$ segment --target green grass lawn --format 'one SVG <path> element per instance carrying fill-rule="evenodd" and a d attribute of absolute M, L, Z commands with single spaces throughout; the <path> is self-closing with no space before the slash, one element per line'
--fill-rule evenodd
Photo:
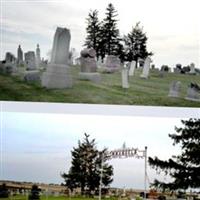
<path fill-rule="evenodd" d="M 28 84 L 22 81 L 17 77 L 15 77 L 0 75 L 0 100 L 11 101 L 21 101 L 44 102 L 55 102 L 78 103 L 103 104 L 141 105 L 158 106 L 169 106 L 192 107 L 200 107 L 200 102 L 193 102 L 184 99 L 186 95 L 188 85 L 192 82 L 195 82 L 200 85 L 200 76 L 188 75 L 169 73 L 165 77 L 161 78 L 157 72 L 150 72 L 150 79 L 141 79 L 139 76 L 141 72 L 139 68 L 136 71 L 135 76 L 130 77 L 130 89 L 123 89 L 121 86 L 121 74 L 120 72 L 113 74 L 102 74 L 102 82 L 99 84 L 95 84 L 91 82 L 79 80 L 78 78 L 79 67 L 76 66 L 72 68 L 73 80 L 73 88 L 67 89 L 46 89 L 41 87 L 40 84 Z M 175 80 L 181 82 L 181 93 L 180 98 L 174 98 L 168 97 L 169 87 L 170 83 Z"/>

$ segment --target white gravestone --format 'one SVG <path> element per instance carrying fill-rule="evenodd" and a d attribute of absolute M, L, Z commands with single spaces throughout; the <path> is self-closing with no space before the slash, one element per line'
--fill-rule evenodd
<path fill-rule="evenodd" d="M 190 72 L 188 73 L 193 74 L 197 73 L 195 71 L 195 65 L 196 64 L 192 63 L 190 65 Z"/>
<path fill-rule="evenodd" d="M 72 78 L 68 64 L 69 60 L 69 51 L 70 41 L 71 37 L 69 29 L 63 28 L 58 27 L 54 36 L 54 39 L 52 51 L 51 60 L 50 64 L 48 64 L 47 71 L 43 73 L 42 78 L 42 86 L 46 87 L 47 88 L 56 88 L 60 89 L 65 88 L 71 88 L 72 86 Z"/>
<path fill-rule="evenodd" d="M 145 60 L 143 68 L 143 71 L 141 75 L 139 76 L 142 78 L 143 78 L 147 79 L 149 75 L 150 65 L 150 64 L 152 61 L 150 57 L 147 57 Z"/>
<path fill-rule="evenodd" d="M 127 67 L 123 67 L 122 70 L 121 74 L 122 72 L 122 88 L 129 88 L 128 74 L 129 70 Z"/>
<path fill-rule="evenodd" d="M 171 97 L 179 97 L 180 95 L 181 86 L 181 82 L 179 81 L 173 81 L 170 86 L 170 88 L 168 96 Z"/>
<path fill-rule="evenodd" d="M 136 61 L 132 61 L 130 67 L 129 72 L 129 76 L 134 76 L 134 73 L 136 65 Z"/>

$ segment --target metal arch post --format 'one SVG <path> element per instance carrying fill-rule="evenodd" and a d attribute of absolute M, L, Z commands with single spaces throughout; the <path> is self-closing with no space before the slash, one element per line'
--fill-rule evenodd
<path fill-rule="evenodd" d="M 144 199 L 147 199 L 147 146 L 145 146 L 145 151 L 144 152 L 145 156 L 144 154 L 145 163 L 145 167 L 144 182 Z"/>

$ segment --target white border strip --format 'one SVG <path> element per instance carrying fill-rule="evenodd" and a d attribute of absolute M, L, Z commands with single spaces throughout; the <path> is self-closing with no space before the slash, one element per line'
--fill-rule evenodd
<path fill-rule="evenodd" d="M 90 104 L 77 104 L 59 103 L 55 103 L 23 102 L 16 102 L 2 101 L 2 112 L 24 112 L 37 113 L 66 114 L 101 115 L 105 115 L 132 116 L 155 117 L 174 117 L 191 118 L 189 117 L 196 118 L 200 118 L 200 108 L 171 107 L 145 106 L 140 106 L 118 105 L 112 105 Z"/>

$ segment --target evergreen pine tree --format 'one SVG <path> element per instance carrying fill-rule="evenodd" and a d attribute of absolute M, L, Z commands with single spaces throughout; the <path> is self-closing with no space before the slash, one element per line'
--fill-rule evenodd
<path fill-rule="evenodd" d="M 104 48 L 105 52 L 105 54 L 112 55 L 119 55 L 119 49 L 120 43 L 119 30 L 117 27 L 117 22 L 116 17 L 118 16 L 117 12 L 114 7 L 113 4 L 110 3 L 106 9 L 106 17 L 103 21 L 102 32 L 102 43 L 101 48 Z"/>
<path fill-rule="evenodd" d="M 177 156 L 173 156 L 173 157 L 166 161 L 161 160 L 157 157 L 153 158 L 149 157 L 149 164 L 157 170 L 162 170 L 170 175 L 174 180 L 168 183 L 155 180 L 153 185 L 164 189 L 168 188 L 174 190 L 179 189 L 196 188 L 200 188 L 200 119 L 190 119 L 188 120 L 182 120 L 184 127 L 179 128 L 175 127 L 176 134 L 169 134 L 169 137 L 174 140 L 174 145 L 180 144 L 182 150 L 181 154 Z"/>
<path fill-rule="evenodd" d="M 97 58 L 98 59 L 100 55 L 101 36 L 101 23 L 99 22 L 98 15 L 98 11 L 96 10 L 92 11 L 91 10 L 89 14 L 88 15 L 87 22 L 87 26 L 86 30 L 87 34 L 86 39 L 84 46 L 88 47 L 86 48 L 91 48 L 95 49 Z"/>
<path fill-rule="evenodd" d="M 139 58 L 144 59 L 148 56 L 151 55 L 153 55 L 152 52 L 148 52 L 146 47 L 147 39 L 148 39 L 145 33 L 143 33 L 143 28 L 142 28 L 139 26 L 140 22 L 136 23 L 135 27 L 132 28 L 131 32 L 124 36 L 125 50 L 125 60 L 130 62 L 134 60 L 138 63 L 138 60 Z M 137 66 L 137 64 L 135 65 Z"/>
<path fill-rule="evenodd" d="M 72 165 L 67 175 L 65 172 L 62 176 L 65 180 L 66 186 L 72 191 L 76 188 L 80 187 L 81 189 L 81 193 L 84 194 L 91 194 L 91 193 L 96 191 L 99 187 L 100 180 L 101 158 L 102 152 L 98 151 L 96 147 L 95 140 L 96 139 L 94 139 L 90 141 L 89 139 L 89 135 L 85 134 L 85 138 L 84 138 L 83 142 L 78 141 L 78 147 L 73 149 L 71 153 L 72 153 L 72 160 L 71 165 Z M 108 186 L 112 181 L 113 170 L 112 166 L 111 166 L 106 163 L 107 157 L 104 157 L 103 160 L 103 184 L 104 186 Z M 105 149 L 102 151 L 104 152 L 107 150 Z"/>

